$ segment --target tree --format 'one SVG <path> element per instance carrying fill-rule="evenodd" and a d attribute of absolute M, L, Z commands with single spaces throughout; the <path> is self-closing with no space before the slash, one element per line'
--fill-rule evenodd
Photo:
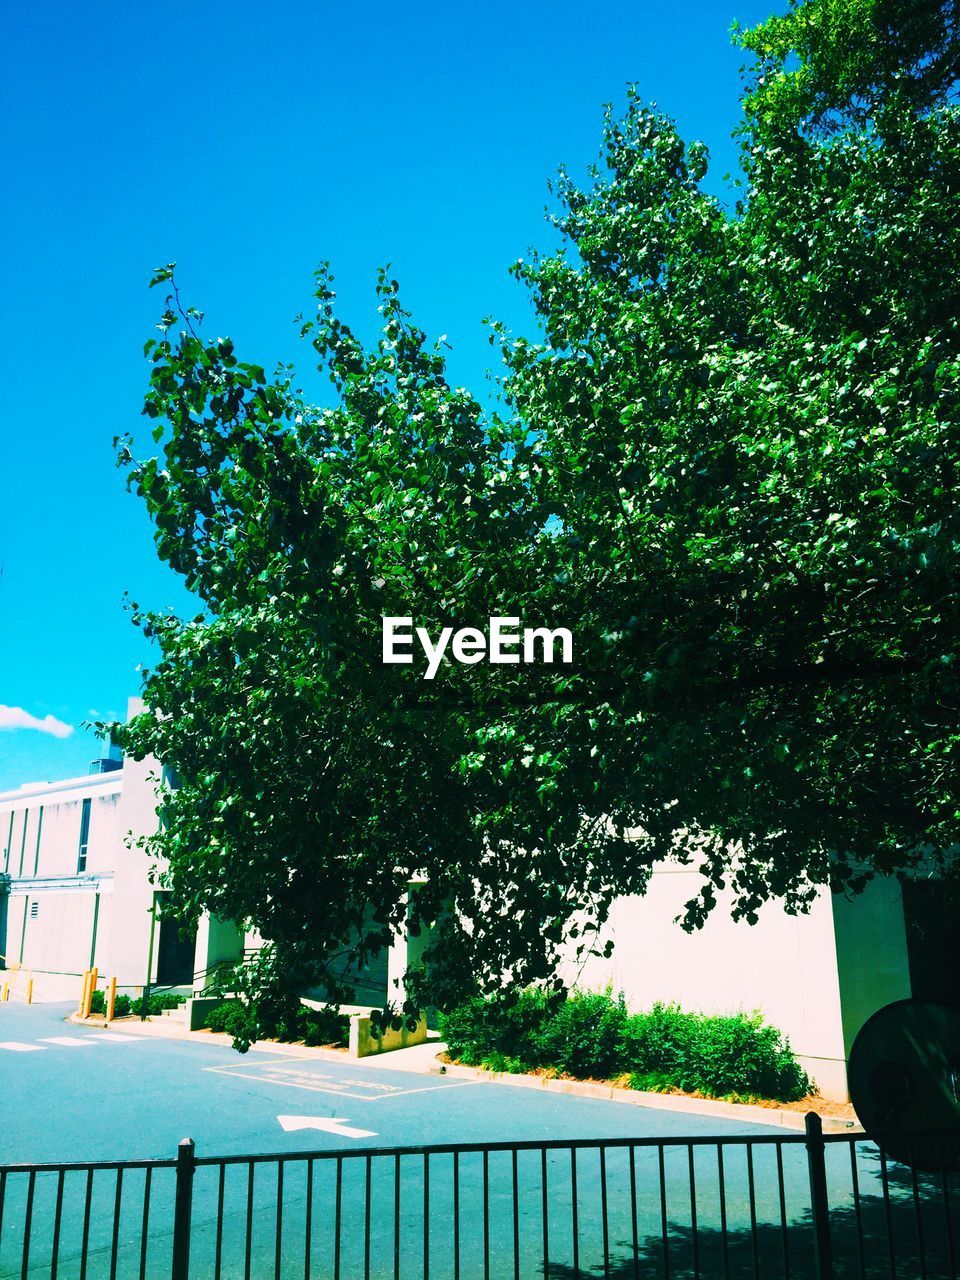
<path fill-rule="evenodd" d="M 773 18 L 742 34 L 739 42 L 757 58 L 746 106 L 752 126 L 797 127 L 823 132 L 850 125 L 863 129 L 891 108 L 915 114 L 927 111 L 954 97 L 960 73 L 960 4 L 955 0 L 791 0 L 788 13 Z"/>
<path fill-rule="evenodd" d="M 757 56 L 743 105 L 743 185 L 730 210 L 704 188 L 708 155 L 630 93 L 624 115 L 607 110 L 601 163 L 583 188 L 562 172 L 555 186 L 558 251 L 515 265 L 539 318 L 536 340 L 493 329 L 507 370 L 497 412 L 447 383 L 443 358 L 401 308 L 395 282 L 380 276 L 382 337 L 367 351 L 336 314 L 329 272 L 317 275 L 317 318 L 302 325 L 335 389 L 331 407 L 308 405 L 288 368 L 269 379 L 223 340 L 205 340 L 174 289 L 155 342 L 147 405 L 164 459 L 122 458 L 157 527 L 157 549 L 199 595 L 204 611 L 191 622 L 137 613 L 162 655 L 145 683 L 149 712 L 122 733 L 129 751 L 156 753 L 180 775 L 149 847 L 166 858 L 179 909 L 253 921 L 275 945 L 264 954 L 271 990 L 292 991 L 321 974 L 336 988 L 328 957 L 346 947 L 362 959 L 389 938 L 410 876 L 426 873 L 417 919 L 437 926 L 410 1000 L 448 1004 L 474 985 L 490 990 L 551 976 L 561 944 L 589 949 L 615 895 L 643 891 L 653 865 L 669 857 L 701 867 L 705 885 L 683 918 L 695 928 L 729 889 L 735 915 L 751 920 L 770 897 L 802 911 L 821 884 L 855 893 L 874 875 L 952 865 L 958 809 L 958 380 L 956 192 L 960 183 L 960 114 L 949 104 L 952 7 L 921 5 L 916 22 L 902 7 L 842 0 L 813 0 L 739 38 Z M 447 664 L 431 683 L 415 668 L 380 665 L 381 616 L 412 615 L 431 631 L 507 615 L 575 630 L 575 662 L 567 668 Z M 874 23 L 878 13 L 898 15 L 896 41 L 877 37 L 849 75 L 841 18 Z M 910 93 L 894 91 L 890 77 L 907 67 Z"/>

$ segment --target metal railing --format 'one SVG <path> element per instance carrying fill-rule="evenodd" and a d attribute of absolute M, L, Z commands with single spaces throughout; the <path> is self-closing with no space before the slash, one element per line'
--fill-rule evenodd
<path fill-rule="evenodd" d="M 24 966 L 20 961 L 15 961 L 5 955 L 0 955 L 0 1003 L 20 998 L 27 1003 L 32 1003 L 33 983 L 33 970 Z"/>
<path fill-rule="evenodd" d="M 148 982 L 144 985 L 141 996 L 134 1000 L 134 1008 L 139 1008 L 141 1020 L 145 1020 L 148 1015 L 148 1006 L 150 997 L 182 991 L 185 988 L 190 988 L 194 997 L 224 994 L 226 989 L 221 979 L 228 980 L 238 967 L 249 962 L 245 951 L 243 961 L 220 961 L 194 973 L 189 981 L 164 984 Z"/>
<path fill-rule="evenodd" d="M 823 1135 L 818 1116 L 811 1116 L 804 1134 L 477 1143 L 220 1157 L 196 1155 L 192 1141 L 182 1142 L 175 1160 L 0 1167 L 0 1277 L 165 1280 L 250 1280 L 327 1277 L 333 1280 L 544 1280 L 648 1280 L 652 1279 L 753 1280 L 936 1280 L 957 1276 L 957 1172 L 915 1173 L 862 1134 Z M 955 1170 L 958 1150 L 955 1137 L 927 1137 L 926 1152 L 933 1141 Z"/>

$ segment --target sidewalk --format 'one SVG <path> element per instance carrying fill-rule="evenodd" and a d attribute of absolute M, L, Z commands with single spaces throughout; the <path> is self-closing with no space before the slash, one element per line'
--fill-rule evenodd
<path fill-rule="evenodd" d="M 362 1067 L 371 1067 L 423 1074 L 440 1073 L 442 1065 L 436 1058 L 447 1047 L 438 1038 L 425 1043 L 359 1058 L 352 1057 L 344 1050 L 268 1040 L 258 1041 L 251 1045 L 250 1050 L 303 1059 L 327 1060 Z M 231 1035 L 204 1030 L 190 1031 L 174 1019 L 159 1017 L 143 1020 L 131 1017 L 113 1020 L 109 1025 L 109 1031 L 156 1038 L 171 1039 L 232 1047 Z M 106 1030 L 108 1025 L 101 1017 L 81 1018 L 74 1013 L 66 1020 L 72 1024 Z"/>

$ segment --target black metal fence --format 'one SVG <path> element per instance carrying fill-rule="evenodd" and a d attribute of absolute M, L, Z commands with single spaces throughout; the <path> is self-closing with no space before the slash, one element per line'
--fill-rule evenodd
<path fill-rule="evenodd" d="M 823 1135 L 818 1117 L 808 1117 L 806 1135 L 492 1143 L 229 1157 L 198 1157 L 187 1140 L 172 1160 L 0 1167 L 0 1277 L 49 1277 L 53 1280 L 251 1280 L 329 1277 L 333 1280 L 526 1280 L 527 1276 L 562 1280 L 678 1280 L 746 1277 L 783 1280 L 934 1280 L 956 1276 L 958 1174 L 916 1172 L 861 1135 Z M 936 1138 L 937 1149 L 956 1157 L 955 1140 Z"/>

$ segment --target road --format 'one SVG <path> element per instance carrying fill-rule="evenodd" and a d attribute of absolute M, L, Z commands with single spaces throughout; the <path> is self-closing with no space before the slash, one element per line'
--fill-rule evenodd
<path fill-rule="evenodd" d="M 724 1203 L 719 1194 L 720 1158 L 714 1142 L 698 1147 L 693 1160 L 697 1222 L 694 1256 L 690 1153 L 670 1140 L 735 1136 L 744 1140 L 780 1131 L 722 1120 L 503 1085 L 255 1050 L 243 1056 L 220 1044 L 139 1036 L 116 1024 L 111 1032 L 65 1024 L 66 1006 L 2 1006 L 0 1010 L 0 1164 L 171 1159 L 181 1138 L 192 1137 L 200 1159 L 277 1153 L 302 1156 L 283 1162 L 211 1164 L 198 1168 L 194 1181 L 192 1277 L 216 1277 L 222 1277 L 299 1276 L 455 1276 L 542 1276 L 545 1246 L 553 1278 L 604 1274 L 604 1257 L 614 1277 L 662 1275 L 664 1257 L 660 1151 L 655 1147 L 581 1150 L 574 1164 L 569 1151 L 478 1154 L 392 1157 L 375 1154 L 380 1148 L 493 1142 L 660 1138 L 667 1141 L 662 1156 L 671 1274 L 680 1277 L 696 1264 L 734 1275 L 753 1273 L 753 1254 L 781 1269 L 784 1219 L 795 1226 L 804 1223 L 810 1201 L 803 1148 L 784 1149 L 783 1206 L 774 1147 L 737 1144 L 723 1151 Z M 169 1276 L 174 1174 L 140 1169 L 37 1175 L 9 1172 L 0 1188 L 0 1277 L 22 1276 L 25 1225 L 29 1217 L 29 1276 L 50 1276 L 55 1239 L 59 1280 L 81 1275 L 81 1255 L 89 1254 L 86 1278 Z M 832 1203 L 843 1213 L 851 1206 L 848 1151 L 828 1151 Z M 793 1275 L 807 1274 L 809 1233 L 804 1229 L 791 1237 Z M 875 1190 L 876 1172 L 864 1155 L 860 1177 L 867 1191 Z M 640 1263 L 634 1269 L 634 1229 Z"/>
<path fill-rule="evenodd" d="M 112 1033 L 65 1023 L 69 1005 L 0 1005 L 0 1095 L 7 1103 L 0 1138 L 0 1163 L 163 1158 L 172 1156 L 181 1138 L 193 1137 L 199 1155 L 227 1155 L 343 1148 L 344 1138 L 319 1132 L 282 1130 L 276 1116 L 290 1114 L 341 1118 L 376 1135 L 350 1143 L 364 1147 L 543 1139 L 707 1134 L 763 1132 L 757 1127 L 639 1107 L 430 1075 L 413 1075 L 349 1062 L 338 1063 L 253 1050 L 242 1056 L 227 1046 L 125 1034 L 120 1023 Z"/>

